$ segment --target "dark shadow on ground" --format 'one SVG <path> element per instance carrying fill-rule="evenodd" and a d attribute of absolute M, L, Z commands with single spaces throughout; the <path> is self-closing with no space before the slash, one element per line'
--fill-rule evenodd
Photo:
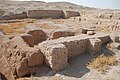
<path fill-rule="evenodd" d="M 112 56 L 115 54 L 115 53 L 110 50 L 104 46 L 102 46 L 102 48 L 101 52 L 94 54 L 90 54 L 86 53 L 78 56 L 73 59 L 69 60 L 69 63 L 70 65 L 66 70 L 59 72 L 60 74 L 72 77 L 79 78 L 86 74 L 86 73 L 90 72 L 90 69 L 87 68 L 86 64 L 92 60 L 92 59 L 97 57 L 102 54 L 106 55 L 104 56 L 109 56 L 107 55 Z"/>
<path fill-rule="evenodd" d="M 63 71 L 59 72 L 60 74 L 72 77 L 78 78 L 82 77 L 82 76 L 90 71 L 86 66 L 87 62 L 92 58 L 92 55 L 86 53 L 81 55 L 80 55 L 70 60 L 69 59 L 69 64 L 70 64 L 68 68 Z"/>
<path fill-rule="evenodd" d="M 106 47 L 107 46 L 102 46 L 102 52 L 101 50 L 102 54 L 106 55 L 104 56 L 109 56 L 107 55 L 112 56 L 116 54 L 111 50 Z"/>
<path fill-rule="evenodd" d="M 48 67 L 42 67 L 40 71 L 38 71 L 36 76 L 40 77 L 41 76 L 53 76 L 57 73 L 62 75 L 78 78 L 80 78 L 87 73 L 90 72 L 90 69 L 87 68 L 86 64 L 92 60 L 94 58 L 95 58 L 100 55 L 103 54 L 106 56 L 110 55 L 111 56 L 115 55 L 113 54 L 115 53 L 109 50 L 109 49 L 104 46 L 102 46 L 102 48 L 101 52 L 93 54 L 91 54 L 85 53 L 78 56 L 74 58 L 70 59 L 69 58 L 68 64 L 69 62 L 69 66 L 65 69 L 61 71 L 57 72 L 53 71 Z"/>
<path fill-rule="evenodd" d="M 48 68 L 50 67 L 44 67 L 46 66 L 41 67 L 41 69 L 37 71 L 35 76 L 39 77 L 44 76 L 53 76 L 57 73 L 63 75 L 74 77 L 78 77 L 77 78 L 81 77 L 85 74 L 89 72 L 89 69 L 87 68 L 86 67 L 87 62 L 92 58 L 92 55 L 86 53 L 84 54 L 83 54 L 69 60 L 69 66 L 65 69 L 61 71 L 57 72 L 53 71 L 50 69 Z"/>

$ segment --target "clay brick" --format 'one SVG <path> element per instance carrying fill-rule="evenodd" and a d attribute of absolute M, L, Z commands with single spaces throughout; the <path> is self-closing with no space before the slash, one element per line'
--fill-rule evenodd
<path fill-rule="evenodd" d="M 89 39 L 88 50 L 88 52 L 93 54 L 101 51 L 101 47 L 102 41 L 99 39 Z"/>
<path fill-rule="evenodd" d="M 22 34 L 20 35 L 23 39 L 30 47 L 34 47 L 34 39 L 32 35 L 28 34 Z"/>
<path fill-rule="evenodd" d="M 61 70 L 68 66 L 67 59 L 68 61 L 68 51 L 66 47 L 62 44 L 56 44 L 54 45 L 47 45 L 46 47 L 40 46 L 38 46 L 42 49 L 41 50 L 43 53 L 45 57 L 45 63 L 49 66 L 54 70 L 59 71 L 57 70 Z"/>
<path fill-rule="evenodd" d="M 39 29 L 35 29 L 37 30 L 32 30 L 28 31 L 27 35 L 28 34 L 31 34 L 32 35 L 34 40 L 34 44 L 37 45 L 38 43 L 42 43 L 41 42 L 46 40 L 47 39 L 47 35 L 46 34 L 43 30 Z"/>
<path fill-rule="evenodd" d="M 52 32 L 49 38 L 52 39 L 56 39 L 62 37 L 74 36 L 75 34 L 76 33 L 69 30 L 54 30 L 56 31 Z"/>
<path fill-rule="evenodd" d="M 0 68 L 0 72 L 1 71 L 3 75 L 5 75 L 8 80 L 11 78 L 11 80 L 14 80 L 15 78 L 24 76 L 28 74 L 32 74 L 30 72 L 31 67 L 34 67 L 39 65 L 43 65 L 43 55 L 40 51 L 40 50 L 36 48 L 30 47 L 29 46 L 23 39 L 22 37 L 18 36 L 17 36 L 13 38 L 9 41 L 2 45 L 1 49 L 0 50 L 0 63 L 1 65 L 0 66 L 3 68 Z"/>
<path fill-rule="evenodd" d="M 28 18 L 62 18 L 64 14 L 62 10 L 28 10 L 27 14 Z"/>

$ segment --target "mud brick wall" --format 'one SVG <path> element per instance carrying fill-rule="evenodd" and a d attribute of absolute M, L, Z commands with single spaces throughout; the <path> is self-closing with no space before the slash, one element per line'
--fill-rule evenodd
<path fill-rule="evenodd" d="M 80 13 L 79 12 L 71 11 L 66 11 L 65 13 L 64 11 L 65 17 L 66 18 L 75 17 L 76 16 L 80 16 Z"/>
<path fill-rule="evenodd" d="M 87 48 L 88 40 L 90 39 L 86 38 L 82 38 L 82 36 L 73 36 L 71 37 L 64 37 L 57 39 L 53 40 L 45 41 L 39 44 L 38 44 L 40 48 L 43 52 L 44 54 L 44 50 L 42 49 L 46 48 L 44 47 L 52 44 L 56 44 L 61 43 L 65 45 L 67 47 L 68 51 L 68 57 L 71 58 L 69 57 L 74 57 L 85 52 Z"/>
<path fill-rule="evenodd" d="M 29 10 L 27 13 L 28 18 L 62 18 L 64 14 L 62 10 Z"/>
<path fill-rule="evenodd" d="M 22 19 L 27 18 L 27 13 L 25 12 L 22 13 L 10 15 L 6 15 L 0 18 L 0 20 L 4 20 L 17 19 Z"/>

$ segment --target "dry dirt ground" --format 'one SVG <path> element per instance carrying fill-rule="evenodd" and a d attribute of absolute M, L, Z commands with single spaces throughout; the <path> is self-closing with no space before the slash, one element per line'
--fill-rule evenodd
<path fill-rule="evenodd" d="M 103 33 L 113 35 L 118 35 L 120 34 L 120 16 L 110 19 L 105 17 L 101 18 L 96 18 L 95 16 L 100 14 L 97 13 L 101 12 L 101 14 L 103 14 L 107 13 L 107 11 L 115 13 L 115 12 L 120 14 L 120 10 L 103 10 L 85 7 L 77 5 L 71 3 L 63 2 L 61 3 L 57 2 L 53 3 L 37 2 L 0 2 L 0 16 L 2 16 L 6 14 L 18 13 L 22 11 L 26 11 L 30 9 L 54 9 L 70 10 L 81 11 L 86 12 L 85 15 L 81 15 L 80 17 L 74 17 L 67 19 L 53 19 L 49 18 L 37 19 L 28 19 L 30 18 L 22 19 L 18 19 L 14 21 L 15 20 L 1 20 L 0 23 L 0 30 L 2 31 L 9 37 L 23 33 L 25 33 L 25 28 L 28 24 L 33 25 L 44 30 L 48 33 L 50 33 L 55 30 L 59 29 L 70 30 L 76 32 L 76 35 L 82 33 L 80 32 L 81 28 L 94 29 L 95 31 L 95 33 Z M 49 67 L 43 66 L 41 66 L 40 70 L 36 71 L 36 74 L 32 74 L 28 77 L 17 79 L 20 80 L 120 80 L 120 62 L 119 64 L 120 58 L 120 50 L 115 49 L 111 49 L 104 47 L 102 47 L 102 51 L 99 53 L 93 55 L 89 54 L 86 53 L 76 57 L 69 60 L 69 65 L 66 69 L 56 72 L 57 71 L 52 71 Z M 109 65 L 109 69 L 108 70 L 104 72 L 98 71 L 97 70 L 87 66 L 88 62 L 89 62 L 92 60 L 97 58 L 97 57 L 102 54 L 103 54 L 106 56 L 114 56 L 117 60 L 117 64 L 112 66 Z M 111 30 L 111 26 L 110 25 L 118 26 L 119 28 L 115 29 L 116 30 Z M 105 21 L 109 23 L 107 24 L 99 24 L 99 22 L 103 22 Z M 82 20 L 77 20 L 77 18 L 79 18 Z M 107 28 L 110 27 L 110 29 Z M 59 5 L 54 5 L 57 4 Z M 89 17 L 86 16 L 88 15 Z"/>

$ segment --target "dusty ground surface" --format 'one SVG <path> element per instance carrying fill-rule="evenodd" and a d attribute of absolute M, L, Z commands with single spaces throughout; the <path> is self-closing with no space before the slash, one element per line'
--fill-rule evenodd
<path fill-rule="evenodd" d="M 26 25 L 30 24 L 42 29 L 49 33 L 55 30 L 60 29 L 66 29 L 77 32 L 76 33 L 76 35 L 81 33 L 80 32 L 81 28 L 85 28 L 94 29 L 95 31 L 95 33 L 104 33 L 112 35 L 119 35 L 120 33 L 120 18 L 119 14 L 117 18 L 112 17 L 114 18 L 110 19 L 108 18 L 102 17 L 104 18 L 100 18 L 92 17 L 101 14 L 99 13 L 100 11 L 102 15 L 108 12 L 106 11 L 115 13 L 115 12 L 120 14 L 120 10 L 103 10 L 85 7 L 77 5 L 71 3 L 63 2 L 61 3 L 57 2 L 53 3 L 37 2 L 0 2 L 0 16 L 2 16 L 6 14 L 20 13 L 21 12 L 33 9 L 48 9 L 59 10 L 57 9 L 64 10 L 70 10 L 81 11 L 86 12 L 85 15 L 81 15 L 80 17 L 75 17 L 76 18 L 80 18 L 81 20 L 77 19 L 79 20 L 74 19 L 74 17 L 68 19 L 53 19 L 49 18 L 45 19 L 26 19 L 14 20 L 18 22 L 16 22 L 9 20 L 0 21 L 0 30 L 4 32 L 8 37 L 19 34 L 24 33 L 25 33 L 25 29 Z M 120 80 L 120 64 L 118 63 L 117 65 L 111 66 L 110 65 L 110 69 L 107 72 L 103 73 L 100 72 L 94 69 L 87 67 L 86 64 L 94 58 L 101 54 L 109 55 L 114 54 L 114 55 L 119 62 L 120 58 L 120 50 L 115 49 L 109 50 L 108 49 L 103 47 L 101 52 L 97 54 L 93 55 L 89 54 L 86 53 L 76 57 L 69 60 L 69 64 L 68 68 L 65 69 L 58 72 L 54 71 L 53 71 L 48 67 L 43 66 L 39 69 L 41 70 L 36 71 L 36 74 L 32 74 L 30 77 L 23 79 L 19 79 L 22 80 Z M 111 30 L 112 27 L 110 25 L 118 26 L 119 28 L 114 29 L 116 30 Z M 99 22 L 103 22 L 105 21 L 109 23 L 107 24 L 99 24 Z M 110 29 L 107 28 L 110 27 Z M 113 22 L 115 23 L 110 23 Z"/>

